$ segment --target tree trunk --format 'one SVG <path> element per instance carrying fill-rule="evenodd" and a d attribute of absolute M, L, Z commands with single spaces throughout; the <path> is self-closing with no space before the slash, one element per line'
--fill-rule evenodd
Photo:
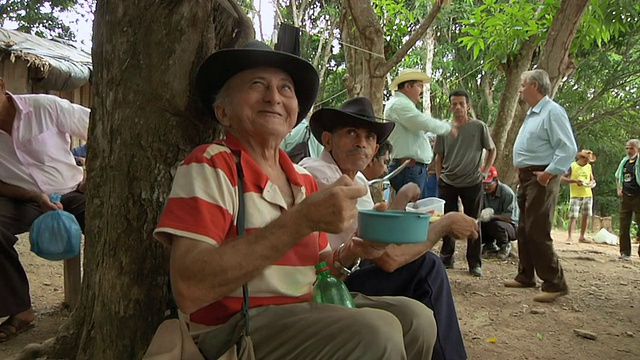
<path fill-rule="evenodd" d="M 159 0 L 116 1 L 98 0 L 95 14 L 93 56 L 93 104 L 89 135 L 87 226 L 83 282 L 80 302 L 69 320 L 46 350 L 52 359 L 137 359 L 141 357 L 163 316 L 165 307 L 168 257 L 166 249 L 152 239 L 152 233 L 169 192 L 176 166 L 192 148 L 213 138 L 214 125 L 196 106 L 192 90 L 193 80 L 198 67 L 205 57 L 218 48 L 233 47 L 254 37 L 252 26 L 235 2 L 196 0 L 163 1 Z"/>
<path fill-rule="evenodd" d="M 384 34 L 379 23 L 378 18 L 369 2 L 356 0 L 345 0 L 342 9 L 340 25 L 347 70 L 343 81 L 349 98 L 360 96 L 368 97 L 371 101 L 377 116 L 382 116 L 382 97 L 385 84 L 385 74 L 378 75 L 376 69 L 385 63 L 384 52 Z"/>
<path fill-rule="evenodd" d="M 493 126 L 491 135 L 496 147 L 498 156 L 496 158 L 495 165 L 499 172 L 501 181 L 512 185 L 515 178 L 515 173 L 512 163 L 512 153 L 513 139 L 510 140 L 508 136 L 510 131 L 514 125 L 514 116 L 518 106 L 519 96 L 519 89 L 521 81 L 521 74 L 530 68 L 533 55 L 537 47 L 536 42 L 538 37 L 532 37 L 523 44 L 518 55 L 504 66 L 504 70 L 506 78 L 504 88 L 500 100 L 496 120 Z"/>
<path fill-rule="evenodd" d="M 425 55 L 425 72 L 433 79 L 433 64 L 435 49 L 435 45 L 436 41 L 435 32 L 430 28 L 427 32 L 423 40 L 424 41 Z M 424 83 L 424 90 L 422 102 L 423 112 L 427 114 L 431 114 L 431 86 L 430 82 L 426 82 L 428 83 Z"/>
<path fill-rule="evenodd" d="M 442 0 L 436 0 L 430 12 L 402 46 L 387 60 L 384 55 L 384 34 L 380 22 L 370 2 L 359 0 L 344 0 L 341 12 L 340 27 L 347 68 L 347 73 L 343 81 L 349 97 L 363 96 L 370 99 L 377 115 L 381 117 L 383 108 L 383 92 L 385 88 L 385 77 L 393 67 L 399 63 L 420 38 L 421 39 L 434 21 L 442 7 Z"/>
<path fill-rule="evenodd" d="M 537 68 L 543 69 L 549 73 L 551 84 L 551 92 L 548 97 L 553 97 L 565 77 L 570 75 L 576 68 L 570 56 L 570 47 L 582 18 L 590 2 L 589 0 L 563 0 L 548 32 L 544 47 Z M 512 165 L 512 152 L 504 144 L 513 146 L 519 130 L 524 120 L 528 107 L 524 102 L 520 102 L 510 125 L 507 130 L 507 136 L 503 143 L 502 154 L 496 161 L 496 167 L 500 166 L 501 174 L 501 180 L 509 184 L 516 183 L 515 172 Z"/>

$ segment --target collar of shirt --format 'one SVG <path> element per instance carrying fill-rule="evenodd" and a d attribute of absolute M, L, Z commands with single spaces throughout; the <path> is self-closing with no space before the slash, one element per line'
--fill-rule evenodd
<path fill-rule="evenodd" d="M 247 151 L 246 149 L 238 139 L 230 133 L 226 131 L 223 143 L 235 154 L 241 153 L 240 159 L 245 178 L 247 180 L 251 179 L 253 184 L 260 187 L 261 189 L 265 189 L 269 181 L 268 177 Z M 295 170 L 294 165 L 289 159 L 284 150 L 278 148 L 279 154 L 279 163 L 291 185 L 301 188 L 303 187 L 303 182 L 299 173 Z"/>
<path fill-rule="evenodd" d="M 404 100 L 411 102 L 415 107 L 415 105 L 411 99 L 406 95 L 403 93 L 399 91 L 395 91 L 393 95 L 393 97 Z"/>
<path fill-rule="evenodd" d="M 550 101 L 550 98 L 548 96 L 544 96 L 537 104 L 528 111 L 528 113 L 532 113 L 531 112 L 539 114 L 544 106 Z"/>

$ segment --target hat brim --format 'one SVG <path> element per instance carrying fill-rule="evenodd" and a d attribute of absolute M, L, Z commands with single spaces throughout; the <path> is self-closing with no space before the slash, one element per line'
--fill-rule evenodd
<path fill-rule="evenodd" d="M 316 69 L 308 62 L 297 56 L 275 50 L 244 49 L 223 49 L 212 54 L 201 64 L 195 79 L 195 88 L 200 101 L 213 119 L 217 121 L 212 105 L 215 98 L 226 82 L 238 73 L 249 69 L 261 67 L 277 68 L 285 72 L 291 77 L 294 86 L 299 109 L 296 125 L 308 114 L 316 99 L 319 87 L 319 78 Z"/>
<path fill-rule="evenodd" d="M 431 77 L 425 73 L 419 72 L 414 72 L 416 73 L 401 74 L 392 80 L 390 85 L 390 89 L 394 91 L 398 90 L 398 85 L 405 82 L 410 81 L 421 81 L 424 83 L 431 83 Z"/>
<path fill-rule="evenodd" d="M 333 108 L 324 108 L 314 112 L 309 121 L 309 125 L 312 133 L 316 140 L 322 144 L 322 133 L 326 131 L 331 132 L 335 129 L 349 127 L 369 129 L 375 133 L 377 138 L 376 143 L 380 144 L 388 138 L 396 123 L 385 121 L 381 122 L 371 118 Z"/>

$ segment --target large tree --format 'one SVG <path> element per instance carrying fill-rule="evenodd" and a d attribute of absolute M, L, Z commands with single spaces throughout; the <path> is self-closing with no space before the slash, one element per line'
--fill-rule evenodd
<path fill-rule="evenodd" d="M 387 54 L 385 50 L 385 33 L 379 18 L 370 2 L 358 0 L 344 0 L 340 22 L 341 35 L 347 66 L 347 73 L 344 79 L 344 84 L 349 97 L 361 96 L 368 97 L 372 102 L 376 113 L 380 115 L 382 111 L 383 95 L 386 83 L 386 76 L 407 54 L 411 49 L 424 35 L 436 18 L 442 7 L 443 3 L 448 3 L 448 0 L 434 0 L 431 10 L 420 23 L 406 38 L 401 46 L 392 53 Z"/>
<path fill-rule="evenodd" d="M 89 131 L 88 196 L 84 276 L 79 304 L 56 338 L 39 345 L 26 348 L 22 358 L 33 358 L 45 355 L 57 359 L 136 359 L 141 357 L 163 315 L 165 306 L 168 258 L 165 249 L 151 237 L 171 185 L 173 172 L 178 163 L 196 145 L 211 140 L 215 125 L 202 114 L 196 103 L 192 84 L 198 66 L 204 58 L 218 48 L 231 47 L 254 37 L 253 29 L 242 11 L 234 2 L 225 0 L 153 0 L 119 1 L 98 0 L 94 27 L 92 116 Z"/>

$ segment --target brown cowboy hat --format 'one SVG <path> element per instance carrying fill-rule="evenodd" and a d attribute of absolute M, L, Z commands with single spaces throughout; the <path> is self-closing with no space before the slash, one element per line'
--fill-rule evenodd
<path fill-rule="evenodd" d="M 309 125 L 312 133 L 317 140 L 322 144 L 322 133 L 325 131 L 331 132 L 338 128 L 351 127 L 368 129 L 374 132 L 377 137 L 377 144 L 384 142 L 389 136 L 396 123 L 391 122 L 375 117 L 373 107 L 371 102 L 368 98 L 362 97 L 357 97 L 346 102 L 338 108 L 323 108 L 314 112 L 310 118 Z"/>
<path fill-rule="evenodd" d="M 300 122 L 307 114 L 316 100 L 319 87 L 319 77 L 315 68 L 307 61 L 297 56 L 285 52 L 277 51 L 256 39 L 248 42 L 241 48 L 219 50 L 210 55 L 200 66 L 195 79 L 195 88 L 200 101 L 212 118 L 217 121 L 212 106 L 213 101 L 226 82 L 235 75 L 243 71 L 259 67 L 270 67 L 280 69 L 289 75 L 293 82 L 298 103 L 299 110 L 296 124 Z"/>
<path fill-rule="evenodd" d="M 597 158 L 593 152 L 593 151 L 586 149 L 581 150 L 583 151 L 578 152 L 576 156 L 578 157 L 582 157 L 588 160 L 589 163 L 591 163 L 595 162 Z"/>

